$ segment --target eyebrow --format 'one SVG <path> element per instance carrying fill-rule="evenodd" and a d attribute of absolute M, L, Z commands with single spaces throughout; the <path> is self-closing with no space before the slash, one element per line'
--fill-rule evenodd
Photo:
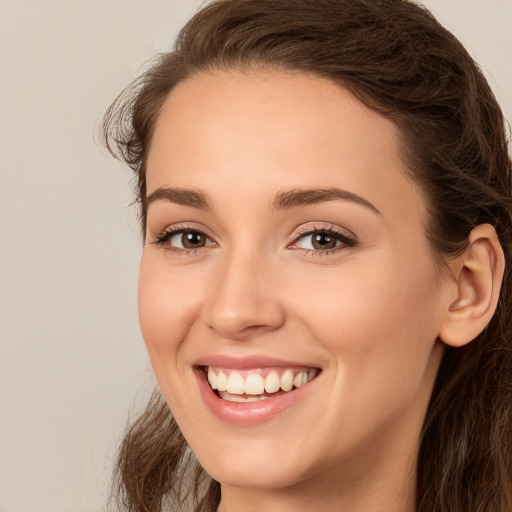
<path fill-rule="evenodd" d="M 279 192 L 274 199 L 272 206 L 272 210 L 284 210 L 335 200 L 342 200 L 352 202 L 358 204 L 367 208 L 380 215 L 380 212 L 371 202 L 352 192 L 337 188 L 329 188 L 321 189 L 313 188 L 311 189 L 295 189 Z M 160 187 L 147 196 L 143 200 L 143 205 L 146 210 L 151 203 L 159 200 L 163 200 L 182 205 L 208 211 L 212 210 L 211 202 L 208 195 L 196 190 L 191 189 Z"/>
<path fill-rule="evenodd" d="M 353 202 L 369 209 L 380 215 L 380 212 L 371 202 L 352 192 L 337 188 L 323 188 L 321 189 L 296 189 L 288 191 L 284 191 L 277 194 L 273 204 L 273 209 L 280 210 L 284 210 L 302 206 L 311 205 L 323 202 L 335 200 L 341 200 Z"/>
<path fill-rule="evenodd" d="M 160 187 L 144 198 L 143 203 L 144 208 L 146 211 L 150 204 L 159 200 L 163 200 L 182 205 L 204 210 L 212 210 L 211 203 L 207 195 L 198 191 L 190 189 L 164 187 Z"/>

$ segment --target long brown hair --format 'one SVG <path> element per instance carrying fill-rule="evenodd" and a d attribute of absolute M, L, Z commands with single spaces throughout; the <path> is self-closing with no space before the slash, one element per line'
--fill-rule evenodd
<path fill-rule="evenodd" d="M 127 162 L 137 175 L 143 233 L 145 229 L 146 161 L 157 116 L 167 96 L 176 84 L 199 72 L 223 69 L 249 70 L 258 68 L 307 73 L 328 79 L 352 92 L 364 104 L 391 119 L 400 130 L 403 155 L 411 175 L 422 187 L 428 199 L 429 217 L 427 236 L 440 259 L 464 250 L 469 232 L 480 223 L 491 223 L 496 229 L 506 257 L 505 276 L 497 311 L 484 333 L 463 348 L 446 348 L 426 417 L 419 450 L 416 505 L 417 512 L 512 512 L 512 299 L 511 246 L 512 236 L 511 165 L 503 116 L 484 76 L 458 40 L 440 25 L 426 9 L 407 0 L 217 0 L 203 8 L 183 28 L 172 52 L 160 55 L 149 69 L 122 93 L 106 113 L 104 124 L 105 142 L 113 154 Z M 129 428 L 119 453 L 115 493 L 124 510 L 134 512 L 159 512 L 166 508 L 214 512 L 220 500 L 220 487 L 197 464 L 162 398 L 156 393 L 139 419 Z"/>

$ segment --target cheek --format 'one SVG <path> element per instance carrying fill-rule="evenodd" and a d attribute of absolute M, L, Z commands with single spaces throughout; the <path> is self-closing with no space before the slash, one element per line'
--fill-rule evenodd
<path fill-rule="evenodd" d="M 386 345 L 398 342 L 406 335 L 418 334 L 410 340 L 413 344 L 422 333 L 432 332 L 433 320 L 435 314 L 436 280 L 435 273 L 427 261 L 424 266 L 415 265 L 414 269 L 407 269 L 408 265 L 393 260 L 388 264 L 354 267 L 349 266 L 321 276 L 305 274 L 303 278 L 294 282 L 295 289 L 290 291 L 289 296 L 299 298 L 290 309 L 302 310 L 302 316 L 319 335 L 319 339 L 330 339 L 337 340 L 350 350 L 369 348 L 382 344 L 387 336 Z M 334 343 L 334 351 L 338 343 Z"/>
<path fill-rule="evenodd" d="M 308 289 L 307 304 L 296 303 L 296 308 L 301 308 L 301 317 L 316 341 L 331 353 L 333 364 L 337 366 L 336 376 L 337 380 L 332 390 L 339 390 L 339 399 L 349 403 L 352 397 L 367 397 L 367 403 L 387 403 L 391 400 L 407 400 L 418 390 L 437 337 L 439 318 L 437 300 L 437 278 L 431 262 L 427 260 L 422 264 L 401 261 L 395 256 L 387 258 L 383 257 L 373 260 L 381 263 L 365 267 L 348 266 L 324 279 L 303 280 L 303 291 L 295 290 L 293 296 L 304 296 L 304 289 Z"/>
<path fill-rule="evenodd" d="M 183 391 L 176 392 L 182 390 L 183 382 L 187 382 L 190 376 L 186 374 L 187 366 L 179 363 L 183 353 L 183 343 L 194 317 L 195 300 L 186 283 L 180 282 L 179 276 L 160 261 L 148 254 L 143 253 L 139 274 L 138 297 L 139 319 L 142 333 L 154 373 L 161 391 L 177 420 L 181 418 L 181 412 L 189 410 L 189 404 Z"/>
<path fill-rule="evenodd" d="M 190 293 L 183 293 L 187 288 L 175 278 L 172 271 L 167 268 L 162 268 L 162 263 L 156 260 L 149 254 L 143 253 L 139 272 L 138 295 L 138 301 L 139 319 L 141 330 L 157 379 L 161 382 L 163 373 L 172 373 L 168 370 L 175 365 L 179 348 L 192 321 L 191 312 L 194 300 Z"/>

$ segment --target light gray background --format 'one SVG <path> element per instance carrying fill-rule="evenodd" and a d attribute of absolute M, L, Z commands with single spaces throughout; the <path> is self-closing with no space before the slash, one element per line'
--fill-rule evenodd
<path fill-rule="evenodd" d="M 152 388 L 153 379 L 138 328 L 136 306 L 136 281 L 140 244 L 137 220 L 129 205 L 132 199 L 131 174 L 95 145 L 92 134 L 110 100 L 135 76 L 142 63 L 157 52 L 168 48 L 178 29 L 200 4 L 199 0 L 0 0 L 0 465 L 0 512 L 97 512 L 105 510 L 106 494 L 116 446 L 130 411 L 136 411 Z M 510 120 L 512 116 L 512 73 L 509 59 L 512 48 L 512 0 L 428 0 L 424 2 L 462 40 L 485 71 Z"/>

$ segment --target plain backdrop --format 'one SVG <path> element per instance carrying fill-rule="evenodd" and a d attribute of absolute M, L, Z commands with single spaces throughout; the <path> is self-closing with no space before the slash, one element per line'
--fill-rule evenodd
<path fill-rule="evenodd" d="M 197 0 L 0 0 L 0 447 L 0 512 L 104 512 L 115 449 L 127 420 L 139 408 L 155 384 L 138 328 L 136 300 L 137 269 L 141 248 L 138 223 L 131 204 L 133 186 L 131 172 L 110 158 L 92 137 L 105 108 L 148 58 L 169 48 L 179 28 L 201 3 Z M 512 120 L 512 0 L 428 0 L 423 2 L 460 38 L 484 70 L 507 115 Z"/>

